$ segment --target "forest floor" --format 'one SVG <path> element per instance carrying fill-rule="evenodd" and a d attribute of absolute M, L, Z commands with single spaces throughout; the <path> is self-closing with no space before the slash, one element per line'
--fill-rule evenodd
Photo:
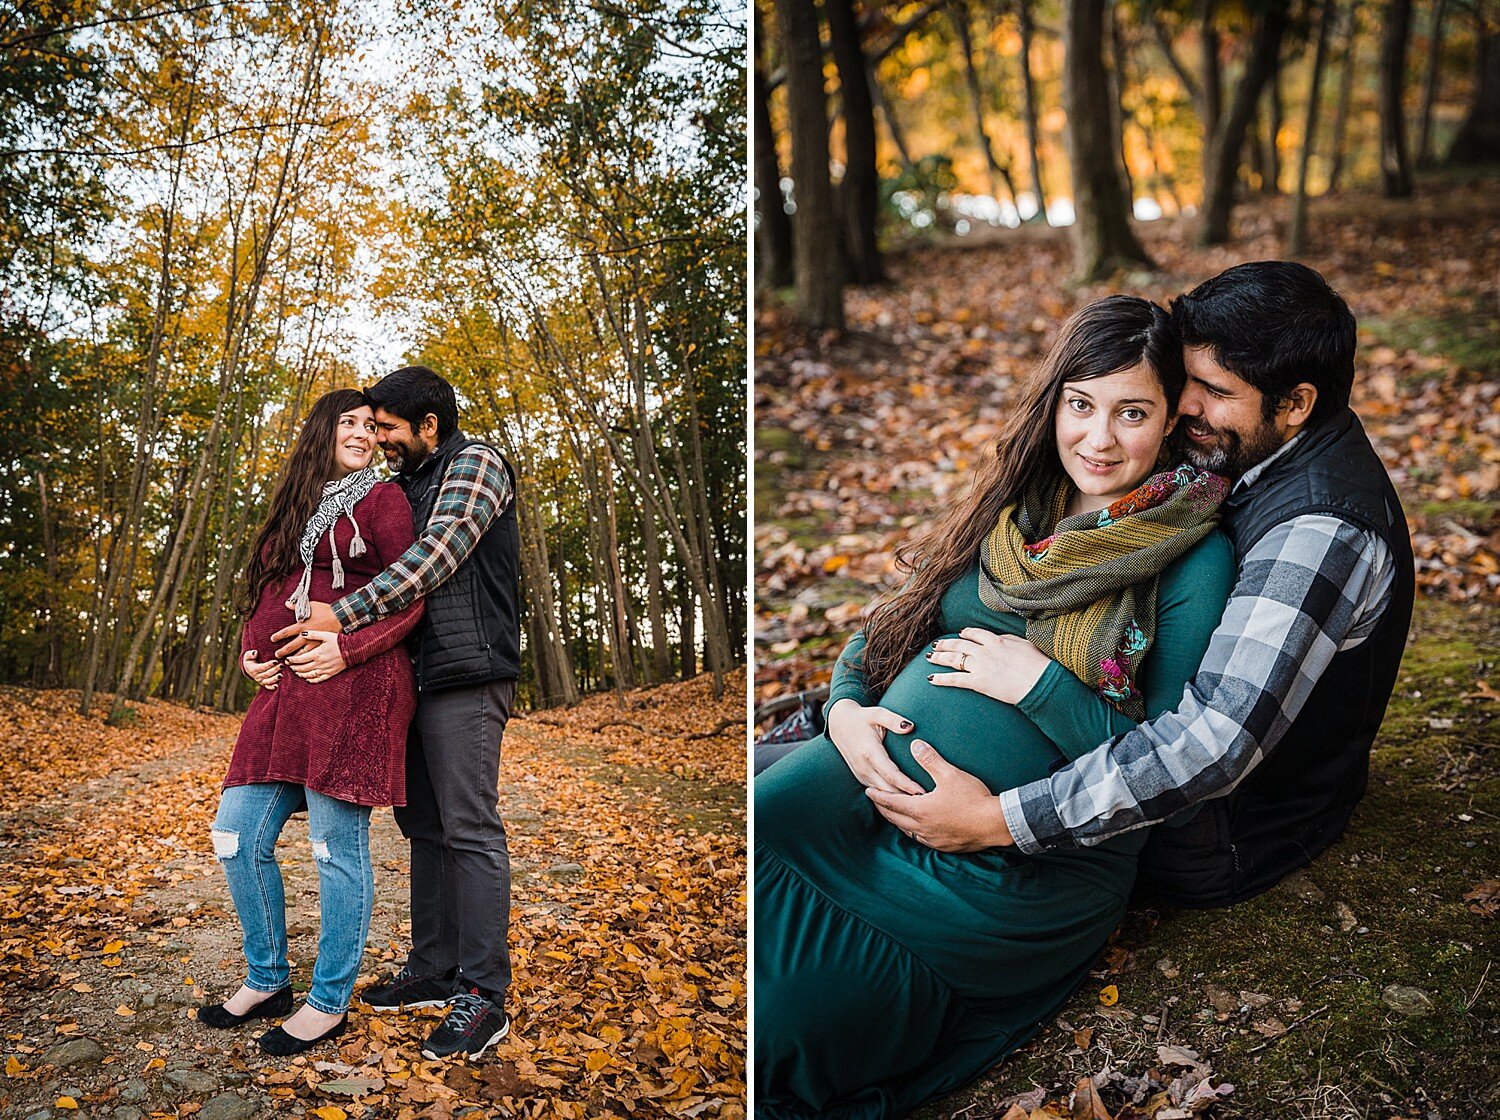
<path fill-rule="evenodd" d="M 0 1027 L 4 1032 L 0 1116 L 239 1119 L 273 1113 L 320 1118 L 714 1116 L 734 1120 L 745 1116 L 746 925 L 743 722 L 744 676 L 735 672 L 714 701 L 708 677 L 626 694 L 590 697 L 573 709 L 518 715 L 505 731 L 500 798 L 513 859 L 511 1033 L 480 1061 L 424 1061 L 419 1048 L 442 1011 L 374 1014 L 358 1005 L 358 991 L 399 968 L 409 941 L 407 848 L 388 809 L 376 810 L 371 828 L 378 897 L 350 1028 L 338 1042 L 288 1061 L 266 1059 L 254 1043 L 265 1022 L 219 1033 L 194 1022 L 197 1005 L 224 999 L 242 980 L 238 922 L 207 838 L 239 718 L 149 702 L 131 729 L 104 726 L 105 697 L 91 719 L 77 715 L 77 692 L 0 689 L 1 777 L 8 798 L 0 817 Z M 318 881 L 300 816 L 285 831 L 278 851 L 286 879 L 293 987 L 305 993 L 316 951 Z"/>
<path fill-rule="evenodd" d="M 1500 193 L 1493 178 L 1424 179 L 1415 200 L 1397 204 L 1356 192 L 1312 203 L 1312 252 L 1305 259 L 1347 297 L 1361 325 L 1355 405 L 1402 493 L 1412 530 L 1422 589 L 1401 677 L 1373 757 L 1370 788 L 1345 837 L 1306 871 L 1260 898 L 1226 911 L 1196 912 L 1134 906 L 1087 984 L 1036 1040 L 967 1088 L 922 1110 L 920 1117 L 1163 1117 L 1192 1115 L 1252 1120 L 1478 1120 L 1500 1114 L 1500 970 L 1492 970 L 1500 881 L 1496 754 L 1500 733 Z M 825 683 L 833 660 L 870 599 L 893 580 L 895 545 L 949 493 L 1004 422 L 1014 382 L 1042 353 L 1063 318 L 1081 303 L 1116 290 L 1165 300 L 1239 261 L 1281 257 L 1287 200 L 1257 201 L 1239 208 L 1233 246 L 1193 249 L 1185 219 L 1137 226 L 1159 269 L 1085 287 L 1068 286 L 1067 231 L 1027 228 L 910 247 L 890 255 L 888 284 L 849 292 L 847 332 L 821 335 L 796 328 L 782 305 L 762 303 L 756 329 L 757 700 Z"/>

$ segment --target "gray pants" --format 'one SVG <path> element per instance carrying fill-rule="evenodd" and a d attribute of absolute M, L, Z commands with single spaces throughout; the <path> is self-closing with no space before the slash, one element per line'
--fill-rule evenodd
<path fill-rule="evenodd" d="M 478 988 L 499 1005 L 512 979 L 507 943 L 510 902 L 510 865 L 505 831 L 497 807 L 501 739 L 515 698 L 515 680 L 420 694 L 407 749 L 407 805 L 393 810 L 398 826 L 411 845 L 411 913 L 413 946 L 406 966 L 417 976 L 458 975 L 460 985 Z"/>

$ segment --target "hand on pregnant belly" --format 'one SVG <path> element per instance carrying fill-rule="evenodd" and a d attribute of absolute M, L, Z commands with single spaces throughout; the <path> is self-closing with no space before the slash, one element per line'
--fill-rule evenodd
<path fill-rule="evenodd" d="M 923 788 L 904 774 L 892 760 L 885 746 L 885 732 L 910 733 L 914 727 L 908 719 L 886 708 L 874 706 L 862 706 L 852 699 L 844 698 L 835 702 L 827 713 L 827 734 L 854 775 L 864 786 L 890 792 L 921 793 Z"/>
<path fill-rule="evenodd" d="M 997 797 L 977 778 L 951 765 L 930 744 L 917 740 L 912 747 L 912 755 L 934 780 L 934 790 L 916 796 L 871 789 L 865 791 L 885 819 L 920 843 L 940 851 L 965 853 L 1014 844 Z"/>
<path fill-rule="evenodd" d="M 936 675 L 929 678 L 935 685 L 969 689 L 1010 704 L 1019 703 L 1037 683 L 1052 660 L 1024 638 L 971 627 L 963 629 L 957 637 L 945 637 L 935 642 L 927 654 L 930 664 L 954 668 L 954 673 Z"/>

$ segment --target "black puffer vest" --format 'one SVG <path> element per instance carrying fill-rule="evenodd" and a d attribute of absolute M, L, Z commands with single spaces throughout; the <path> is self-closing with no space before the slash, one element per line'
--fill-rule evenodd
<path fill-rule="evenodd" d="M 520 670 L 518 561 L 519 544 L 515 499 L 485 531 L 471 554 L 445 582 L 426 597 L 424 620 L 411 637 L 418 687 L 421 691 L 433 691 L 517 678 Z M 454 431 L 443 441 L 413 474 L 397 476 L 412 506 L 415 533 L 420 538 L 432 514 L 443 480 L 456 454 L 469 447 L 483 444 Z M 516 482 L 515 470 L 500 456 L 514 489 Z"/>
<path fill-rule="evenodd" d="M 1328 514 L 1377 534 L 1392 552 L 1395 570 L 1391 599 L 1373 633 L 1356 647 L 1336 654 L 1290 728 L 1272 751 L 1228 796 L 1204 802 L 1187 823 L 1156 827 L 1141 856 L 1139 886 L 1176 905 L 1198 908 L 1226 905 L 1255 896 L 1309 862 L 1342 834 L 1366 786 L 1370 749 L 1384 715 L 1405 646 L 1413 605 L 1414 573 L 1407 525 L 1393 485 L 1354 413 L 1346 409 L 1307 435 L 1247 488 L 1232 495 L 1223 505 L 1224 527 L 1234 543 L 1237 563 L 1273 527 L 1302 514 Z"/>

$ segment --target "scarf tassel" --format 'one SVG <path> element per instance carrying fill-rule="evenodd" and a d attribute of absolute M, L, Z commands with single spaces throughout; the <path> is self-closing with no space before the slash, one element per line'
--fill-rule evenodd
<path fill-rule="evenodd" d="M 336 543 L 333 529 L 330 527 L 329 537 L 332 559 L 332 586 L 335 590 L 344 588 L 345 583 L 345 573 L 336 551 Z"/>

